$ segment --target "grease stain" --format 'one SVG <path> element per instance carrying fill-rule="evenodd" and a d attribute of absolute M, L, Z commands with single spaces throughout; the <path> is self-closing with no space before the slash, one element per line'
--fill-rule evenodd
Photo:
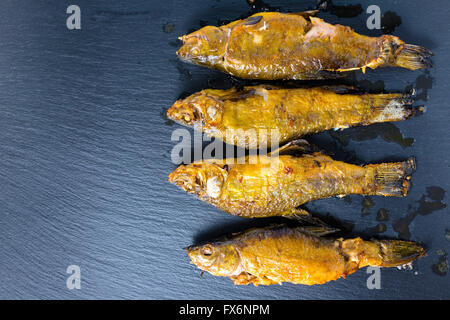
<path fill-rule="evenodd" d="M 329 131 L 330 135 L 335 139 L 345 146 L 349 145 L 350 140 L 359 141 L 372 140 L 380 136 L 384 140 L 388 142 L 393 142 L 403 147 L 404 148 L 412 146 L 414 142 L 414 138 L 410 137 L 404 137 L 400 130 L 394 124 L 390 123 L 377 123 L 368 126 L 360 127 L 349 128 L 345 130 L 341 131 Z"/>
<path fill-rule="evenodd" d="M 428 101 L 428 90 L 432 88 L 434 79 L 430 76 L 429 71 L 426 71 L 425 74 L 418 76 L 415 82 L 415 87 L 421 91 L 417 94 L 415 99 L 418 100 Z"/>
<path fill-rule="evenodd" d="M 409 239 L 411 235 L 409 230 L 409 226 L 416 216 L 421 215 L 428 215 L 436 211 L 446 208 L 446 204 L 441 201 L 444 199 L 445 194 L 445 190 L 439 187 L 435 186 L 431 186 L 426 188 L 426 194 L 422 195 L 421 199 L 417 201 L 418 205 L 417 208 L 412 211 L 402 218 L 395 220 L 392 224 L 394 230 L 398 233 L 399 237 L 405 239 Z"/>
<path fill-rule="evenodd" d="M 387 11 L 386 13 L 382 15 L 381 20 L 381 26 L 383 34 L 390 34 L 394 32 L 395 28 L 396 28 L 401 25 L 402 21 L 401 17 L 396 14 L 395 12 L 391 11 Z"/>
<path fill-rule="evenodd" d="M 356 17 L 362 13 L 363 9 L 361 4 L 357 4 L 353 5 L 354 4 L 346 5 L 334 5 L 332 1 L 331 0 L 327 0 L 325 1 L 318 1 L 317 7 L 315 7 L 319 10 L 327 12 L 340 18 L 351 18 Z"/>

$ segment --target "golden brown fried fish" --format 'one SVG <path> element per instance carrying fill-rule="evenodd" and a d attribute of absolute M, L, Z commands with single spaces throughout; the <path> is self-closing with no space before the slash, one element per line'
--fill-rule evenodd
<path fill-rule="evenodd" d="M 243 87 L 242 89 L 233 88 L 228 90 L 220 90 L 206 89 L 180 100 L 176 101 L 167 113 L 167 117 L 183 125 L 194 127 L 213 137 L 220 138 L 227 143 L 236 145 L 246 148 L 254 148 L 270 146 L 272 138 L 277 139 L 279 145 L 304 135 L 331 129 L 341 129 L 357 125 L 367 125 L 378 122 L 397 121 L 408 119 L 416 111 L 411 107 L 412 101 L 411 95 L 398 93 L 384 94 L 358 94 L 350 93 L 355 90 L 350 87 L 336 86 L 305 88 L 282 88 L 265 85 Z"/>
<path fill-rule="evenodd" d="M 291 13 L 264 12 L 255 14 L 244 20 L 238 20 L 220 27 L 208 26 L 180 38 L 184 43 L 177 53 L 179 57 L 185 61 L 217 69 L 241 78 L 270 80 L 281 79 L 312 79 L 335 78 L 339 72 L 370 68 L 389 66 L 395 66 L 414 70 L 431 66 L 431 52 L 419 46 L 406 44 L 396 36 L 386 35 L 379 37 L 370 37 L 357 34 L 348 27 L 328 24 L 319 18 L 313 17 L 316 12 Z"/>
<path fill-rule="evenodd" d="M 379 240 L 365 241 L 360 238 L 348 239 L 335 239 L 327 238 L 323 236 L 335 231 L 324 227 L 304 227 L 290 228 L 283 226 L 273 226 L 271 227 L 250 229 L 229 239 L 188 247 L 187 251 L 192 263 L 214 275 L 230 277 L 236 285 L 244 285 L 252 283 L 256 286 L 260 285 L 281 284 L 285 282 L 308 285 L 321 284 L 347 276 L 366 266 L 393 267 L 409 263 L 425 255 L 425 251 L 423 247 L 413 242 L 396 240 Z"/>
<path fill-rule="evenodd" d="M 293 214 L 293 209 L 309 201 L 335 196 L 342 196 L 351 194 L 394 196 L 401 197 L 407 194 L 410 176 L 415 168 L 414 159 L 395 163 L 370 164 L 363 167 L 334 160 L 330 157 L 318 152 L 298 156 L 288 154 L 305 140 L 298 140 L 288 144 L 268 155 L 251 155 L 244 158 L 216 160 L 212 159 L 194 162 L 187 165 L 181 165 L 169 175 L 169 181 L 201 199 L 233 215 L 248 217 L 289 216 Z"/>

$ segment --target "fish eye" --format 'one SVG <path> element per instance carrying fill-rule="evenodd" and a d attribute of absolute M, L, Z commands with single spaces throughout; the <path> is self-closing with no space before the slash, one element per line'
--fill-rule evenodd
<path fill-rule="evenodd" d="M 202 255 L 206 256 L 210 256 L 212 255 L 214 250 L 213 249 L 211 246 L 207 245 L 208 246 L 204 246 L 201 250 Z"/>
<path fill-rule="evenodd" d="M 195 47 L 191 49 L 191 54 L 195 56 L 199 54 L 200 52 L 198 48 L 196 47 Z"/>

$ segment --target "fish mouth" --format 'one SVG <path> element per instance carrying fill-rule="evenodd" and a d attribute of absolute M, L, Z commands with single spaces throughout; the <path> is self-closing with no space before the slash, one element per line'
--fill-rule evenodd
<path fill-rule="evenodd" d="M 199 249 L 199 246 L 195 245 L 190 245 L 188 246 L 184 248 L 183 248 L 187 253 L 189 255 L 193 252 Z"/>
<path fill-rule="evenodd" d="M 182 100 L 178 100 L 169 108 L 166 115 L 170 119 L 174 121 L 183 125 L 190 126 L 194 126 L 198 124 L 203 124 L 205 120 L 203 114 L 198 106 L 192 105 Z"/>
<path fill-rule="evenodd" d="M 194 35 L 190 34 L 178 38 L 183 42 L 182 46 L 177 50 L 176 54 L 182 61 L 187 62 L 193 64 L 207 65 L 212 63 L 220 57 L 214 57 L 214 54 L 206 54 L 203 52 L 208 41 L 207 37 L 200 35 Z"/>
<path fill-rule="evenodd" d="M 200 46 L 201 42 L 200 38 L 198 36 L 190 35 L 185 35 L 178 38 L 178 39 L 182 41 L 182 46 L 178 49 L 176 53 L 178 57 L 185 61 L 190 62 L 194 62 L 195 58 L 195 53 L 194 55 L 191 51 L 197 52 L 197 56 L 200 52 L 198 48 Z"/>
<path fill-rule="evenodd" d="M 182 187 L 187 184 L 190 183 L 192 183 L 192 179 L 191 179 L 185 174 L 178 173 L 174 171 L 170 175 L 169 173 L 168 181 L 180 187 Z"/>
<path fill-rule="evenodd" d="M 176 53 L 177 55 L 181 60 L 190 62 L 191 59 L 188 54 L 184 49 L 184 46 L 186 45 L 182 45 L 177 51 Z"/>
<path fill-rule="evenodd" d="M 186 251 L 188 255 L 189 255 L 189 254 L 192 250 L 193 246 L 192 245 L 188 246 L 182 249 Z"/>
<path fill-rule="evenodd" d="M 185 192 L 198 195 L 201 191 L 198 179 L 196 179 L 196 175 L 193 176 L 191 173 L 181 171 L 184 169 L 179 167 L 178 169 L 177 169 L 173 172 L 169 174 L 168 180 L 169 182 L 174 184 L 184 190 Z"/>
<path fill-rule="evenodd" d="M 198 263 L 195 262 L 198 262 L 197 256 L 199 252 L 200 248 L 199 246 L 195 245 L 191 245 L 185 248 L 186 252 L 190 259 L 190 262 L 193 264 L 198 266 Z"/>
<path fill-rule="evenodd" d="M 185 251 L 186 249 L 186 252 L 190 260 L 190 263 L 196 265 L 195 252 L 198 252 L 199 248 L 199 247 L 194 245 L 190 245 L 190 246 L 184 248 Z"/>
<path fill-rule="evenodd" d="M 195 265 L 202 270 L 207 271 L 209 271 L 212 266 L 216 263 L 216 257 L 212 257 L 206 256 L 206 257 L 201 253 L 202 247 L 203 246 L 197 245 L 192 245 L 185 248 L 185 249 L 190 259 L 191 264 Z"/>

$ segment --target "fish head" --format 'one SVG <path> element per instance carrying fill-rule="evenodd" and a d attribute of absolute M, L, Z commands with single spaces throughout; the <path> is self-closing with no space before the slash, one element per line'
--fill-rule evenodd
<path fill-rule="evenodd" d="M 202 92 L 194 94 L 184 99 L 177 100 L 169 109 L 167 112 L 167 117 L 172 120 L 183 125 L 193 127 L 203 126 L 206 124 L 210 126 L 216 126 L 220 124 L 222 118 L 223 108 L 222 106 L 223 102 L 214 96 L 202 91 Z"/>
<path fill-rule="evenodd" d="M 181 165 L 169 175 L 169 182 L 173 183 L 187 192 L 195 195 L 202 199 L 213 202 L 220 197 L 224 183 L 225 183 L 228 173 L 228 166 L 204 160 L 204 161 L 195 162 L 187 165 Z"/>
<path fill-rule="evenodd" d="M 224 56 L 226 48 L 226 43 L 228 37 L 224 30 L 218 27 L 210 26 L 206 26 L 194 32 L 179 38 L 183 43 L 182 47 L 177 51 L 177 55 L 183 60 L 193 63 L 203 65 L 207 65 L 211 66 L 222 60 Z"/>
<path fill-rule="evenodd" d="M 237 249 L 229 242 L 214 242 L 196 246 L 191 246 L 186 249 L 192 263 L 201 269 L 210 273 L 216 276 L 231 276 L 240 273 L 240 258 Z"/>

